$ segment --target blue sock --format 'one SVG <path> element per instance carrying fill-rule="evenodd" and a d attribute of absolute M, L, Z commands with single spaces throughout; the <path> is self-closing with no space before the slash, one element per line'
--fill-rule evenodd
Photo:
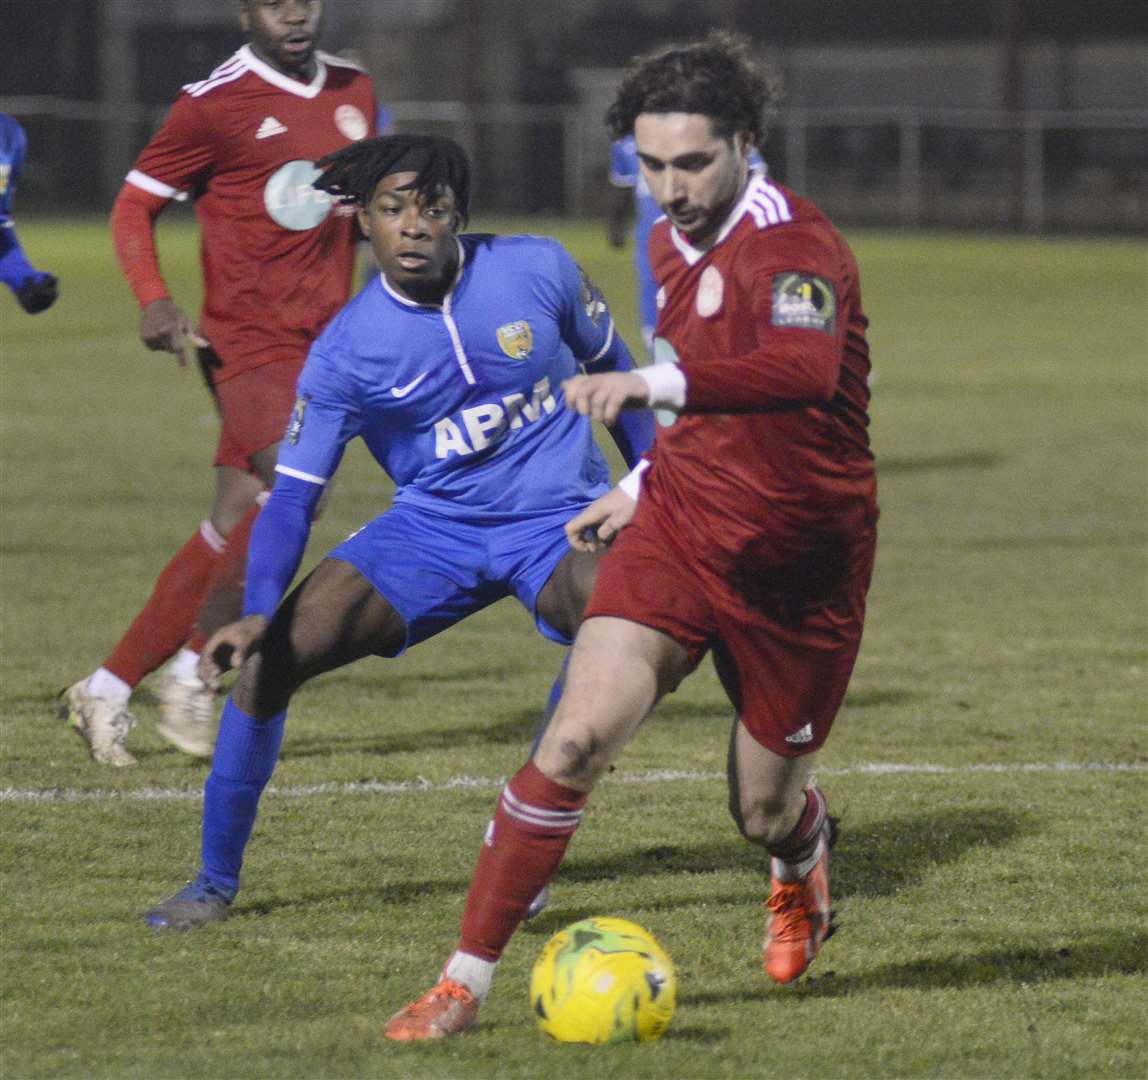
<path fill-rule="evenodd" d="M 556 710 L 562 695 L 570 657 L 570 651 L 568 648 L 555 680 L 551 688 L 543 718 L 536 731 L 530 752 L 531 759 L 539 745 Z"/>
<path fill-rule="evenodd" d="M 286 710 L 262 722 L 248 716 L 229 697 L 223 711 L 211 772 L 205 784 L 202 836 L 203 871 L 210 880 L 233 894 L 237 891 L 244 850 L 255 822 L 259 799 L 275 767 L 285 724 Z"/>

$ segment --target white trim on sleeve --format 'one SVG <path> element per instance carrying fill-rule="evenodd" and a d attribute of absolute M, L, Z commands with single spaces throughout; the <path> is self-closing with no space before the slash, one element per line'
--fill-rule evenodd
<path fill-rule="evenodd" d="M 619 482 L 618 487 L 637 503 L 640 495 L 642 474 L 649 468 L 651 463 L 648 459 L 640 459 L 637 465 L 625 476 Z"/>
<path fill-rule="evenodd" d="M 126 176 L 126 182 L 142 190 L 161 198 L 172 199 L 179 201 L 186 201 L 188 197 L 187 192 L 181 191 L 150 176 L 136 169 L 132 169 Z"/>
<path fill-rule="evenodd" d="M 686 380 L 684 374 L 676 364 L 668 363 L 657 363 L 636 370 L 635 373 L 645 381 L 649 389 L 651 408 L 668 409 L 679 411 L 684 407 L 686 399 Z"/>
<path fill-rule="evenodd" d="M 322 486 L 327 482 L 325 478 L 299 470 L 278 463 L 275 467 L 275 471 L 280 474 Z"/>

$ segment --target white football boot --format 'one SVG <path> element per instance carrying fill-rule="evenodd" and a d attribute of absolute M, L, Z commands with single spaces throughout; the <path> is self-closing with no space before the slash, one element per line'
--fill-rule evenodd
<path fill-rule="evenodd" d="M 203 758 L 212 757 L 218 729 L 218 723 L 215 712 L 215 692 L 196 676 L 178 678 L 168 670 L 164 672 L 158 690 L 161 714 L 156 727 L 163 738 L 178 749 L 190 755 Z"/>
<path fill-rule="evenodd" d="M 91 756 L 97 763 L 119 767 L 135 765 L 138 761 L 127 749 L 125 744 L 127 735 L 136 722 L 125 702 L 91 695 L 87 689 L 88 679 L 84 678 L 61 693 L 58 713 L 87 743 Z"/>

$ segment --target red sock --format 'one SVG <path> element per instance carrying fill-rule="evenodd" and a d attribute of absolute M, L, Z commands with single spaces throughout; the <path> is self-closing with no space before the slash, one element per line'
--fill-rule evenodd
<path fill-rule="evenodd" d="M 798 823 L 788 836 L 778 843 L 767 848 L 771 855 L 786 862 L 799 862 L 813 854 L 827 815 L 827 801 L 820 789 L 815 786 L 805 790 L 806 804 Z"/>
<path fill-rule="evenodd" d="M 186 644 L 194 652 L 201 653 L 208 638 L 217 630 L 241 617 L 248 545 L 252 528 L 260 508 L 259 504 L 254 504 L 227 535 L 225 549 L 211 576 L 195 624 L 194 632 Z"/>
<path fill-rule="evenodd" d="M 497 960 L 525 914 L 533 897 L 546 885 L 560 863 L 570 839 L 581 819 L 588 794 L 556 783 L 540 772 L 531 760 L 505 786 L 480 854 L 464 910 L 459 950 L 491 961 Z"/>
<path fill-rule="evenodd" d="M 167 565 L 158 577 L 151 596 L 104 664 L 105 668 L 133 687 L 175 653 L 186 640 L 191 631 L 213 570 L 220 558 L 226 542 L 206 520 Z"/>

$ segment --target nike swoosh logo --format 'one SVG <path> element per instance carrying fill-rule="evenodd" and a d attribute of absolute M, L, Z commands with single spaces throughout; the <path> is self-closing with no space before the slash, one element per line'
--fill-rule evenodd
<path fill-rule="evenodd" d="M 390 392 L 394 397 L 400 399 L 410 394 L 429 374 L 429 372 L 424 372 L 411 382 L 405 385 L 393 387 Z"/>

